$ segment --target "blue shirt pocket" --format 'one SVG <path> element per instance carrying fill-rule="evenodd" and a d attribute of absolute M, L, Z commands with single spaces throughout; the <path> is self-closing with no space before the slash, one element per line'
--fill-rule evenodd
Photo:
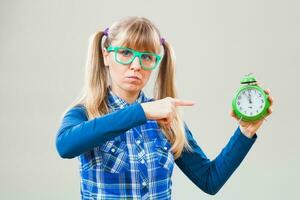
<path fill-rule="evenodd" d="M 127 146 L 125 141 L 111 140 L 109 140 L 99 147 L 99 150 L 101 158 L 101 169 L 102 167 L 104 171 L 111 173 L 121 173 L 127 171 L 129 168 L 129 158 L 128 153 Z"/>
<path fill-rule="evenodd" d="M 167 139 L 157 138 L 155 141 L 155 151 L 157 159 L 157 163 L 159 167 L 164 168 L 162 169 L 167 170 L 168 174 L 171 175 L 173 170 L 174 164 L 174 156 L 170 149 L 171 149 L 171 145 L 168 141 Z"/>

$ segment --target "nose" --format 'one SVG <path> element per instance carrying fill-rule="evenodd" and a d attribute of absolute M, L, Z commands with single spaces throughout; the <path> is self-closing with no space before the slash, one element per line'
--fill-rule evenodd
<path fill-rule="evenodd" d="M 140 70 L 141 68 L 139 60 L 138 56 L 137 58 L 136 56 L 132 62 L 131 61 L 130 68 L 132 70 Z"/>

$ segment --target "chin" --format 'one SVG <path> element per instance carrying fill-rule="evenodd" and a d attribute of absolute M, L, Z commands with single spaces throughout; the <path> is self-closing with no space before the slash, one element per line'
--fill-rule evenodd
<path fill-rule="evenodd" d="M 130 85 L 126 85 L 124 88 L 124 90 L 125 90 L 129 92 L 136 92 L 140 91 L 143 87 L 144 86 L 138 85 L 129 84 Z"/>

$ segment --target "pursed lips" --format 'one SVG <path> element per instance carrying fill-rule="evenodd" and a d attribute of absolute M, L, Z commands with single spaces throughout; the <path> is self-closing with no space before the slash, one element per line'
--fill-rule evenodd
<path fill-rule="evenodd" d="M 141 78 L 137 76 L 127 76 L 127 78 L 132 78 L 136 79 L 141 80 Z"/>

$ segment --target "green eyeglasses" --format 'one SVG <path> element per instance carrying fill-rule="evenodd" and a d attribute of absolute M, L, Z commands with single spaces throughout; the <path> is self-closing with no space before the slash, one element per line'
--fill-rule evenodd
<path fill-rule="evenodd" d="M 108 52 L 114 51 L 114 55 L 115 61 L 121 64 L 129 64 L 137 57 L 139 58 L 139 62 L 142 68 L 146 70 L 151 70 L 155 69 L 160 62 L 162 57 L 163 56 L 149 52 L 142 52 L 136 51 L 132 49 L 126 47 L 118 46 L 109 46 L 107 49 Z"/>

